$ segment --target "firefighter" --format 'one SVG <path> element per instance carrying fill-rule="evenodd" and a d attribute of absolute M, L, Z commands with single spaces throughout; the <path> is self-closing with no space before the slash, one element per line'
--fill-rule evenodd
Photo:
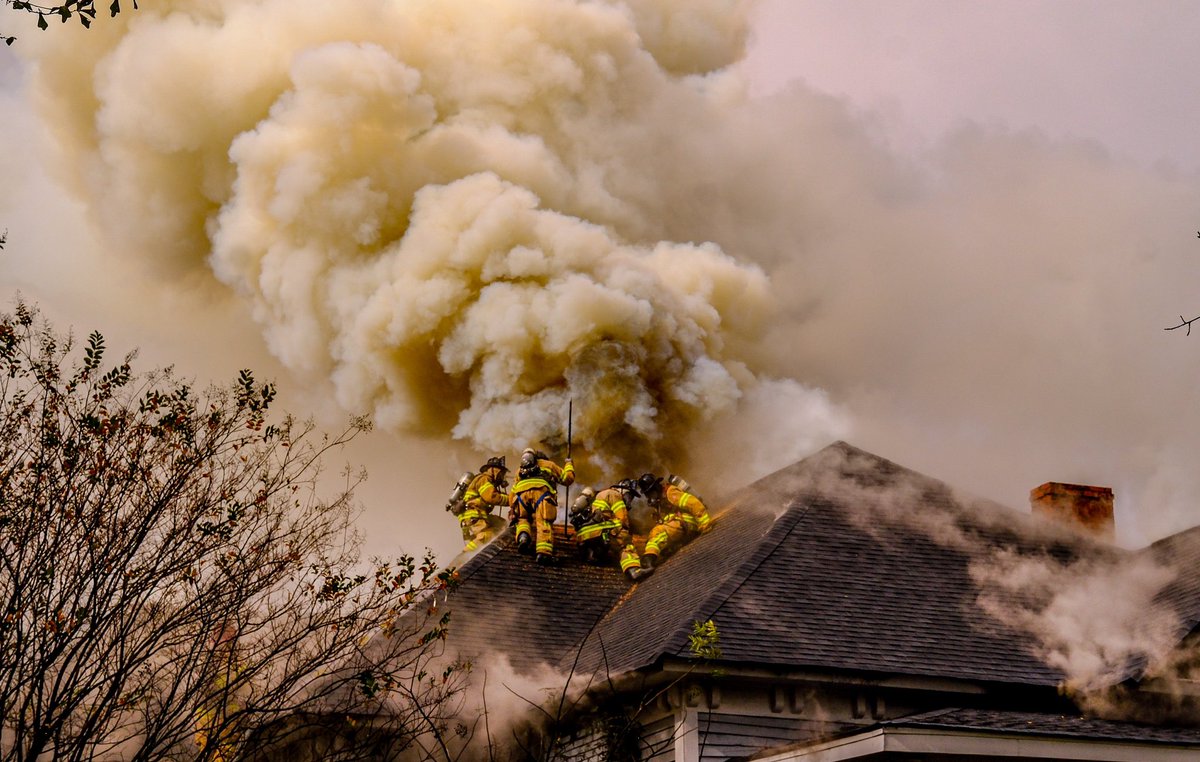
<path fill-rule="evenodd" d="M 637 496 L 633 483 L 627 480 L 614 485 L 598 493 L 586 486 L 571 507 L 571 520 L 576 530 L 576 538 L 584 552 L 594 560 L 598 556 L 604 563 L 615 556 L 623 573 L 633 582 L 649 575 L 651 570 L 643 568 L 637 551 L 632 542 L 627 504 Z"/>
<path fill-rule="evenodd" d="M 489 542 L 502 529 L 504 522 L 500 517 L 492 514 L 493 507 L 507 505 L 510 498 L 506 491 L 507 483 L 504 478 L 507 471 L 504 456 L 496 456 L 489 459 L 467 485 L 462 497 L 463 508 L 458 517 L 465 544 L 464 552 L 473 552 Z"/>
<path fill-rule="evenodd" d="M 691 490 L 690 486 L 681 478 L 671 475 L 664 489 L 663 479 L 647 472 L 637 479 L 638 490 L 659 515 L 658 522 L 648 536 L 641 563 L 644 568 L 653 569 L 661 557 L 673 552 L 699 534 L 705 533 L 709 530 L 711 522 L 706 506 Z"/>
<path fill-rule="evenodd" d="M 511 491 L 509 519 L 515 530 L 518 551 L 527 554 L 536 553 L 536 561 L 540 564 L 549 565 L 554 563 L 552 526 L 557 517 L 557 485 L 572 485 L 575 477 L 573 464 L 569 457 L 561 467 L 542 453 L 528 447 L 522 454 L 518 474 L 518 478 Z M 536 542 L 531 526 L 531 522 L 536 528 Z"/>

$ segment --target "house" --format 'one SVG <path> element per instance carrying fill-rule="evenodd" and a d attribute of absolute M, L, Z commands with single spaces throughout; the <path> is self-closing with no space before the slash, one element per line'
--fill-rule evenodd
<path fill-rule="evenodd" d="M 562 760 L 632 759 L 683 762 L 754 759 L 772 762 L 854 760 L 1200 760 L 1200 707 L 1191 677 L 1191 651 L 1200 614 L 1200 529 L 1184 532 L 1137 551 L 1124 550 L 1046 519 L 961 494 L 944 483 L 840 442 L 740 490 L 715 510 L 714 528 L 665 561 L 655 574 L 633 586 L 614 569 L 584 565 L 572 559 L 570 541 L 560 538 L 560 566 L 537 567 L 503 536 L 460 567 L 458 587 L 443 604 L 452 610 L 450 649 L 483 663 L 500 653 L 517 673 L 553 670 L 572 686 L 544 705 L 519 744 L 544 758 Z M 697 647 L 701 624 L 713 622 L 720 652 Z"/>

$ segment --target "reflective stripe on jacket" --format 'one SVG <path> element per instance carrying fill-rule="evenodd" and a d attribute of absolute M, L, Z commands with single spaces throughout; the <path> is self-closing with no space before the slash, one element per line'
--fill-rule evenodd
<path fill-rule="evenodd" d="M 618 490 L 610 488 L 601 491 L 594 498 L 592 503 L 593 511 L 614 517 L 628 528 L 628 512 L 622 493 Z"/>
<path fill-rule="evenodd" d="M 679 489 L 673 485 L 668 485 L 664 497 L 668 507 L 663 513 L 661 521 L 679 520 L 688 529 L 692 531 L 704 532 L 708 530 L 711 520 L 706 507 L 698 497 Z"/>
<path fill-rule="evenodd" d="M 562 467 L 550 460 L 538 459 L 539 474 L 520 479 L 514 484 L 513 493 L 515 494 L 538 488 L 543 488 L 552 492 L 556 501 L 557 494 L 556 484 L 571 485 L 574 481 L 574 468 L 570 460 Z"/>
<path fill-rule="evenodd" d="M 513 493 L 521 493 L 536 488 L 553 489 L 552 485 L 545 479 L 538 477 L 523 479 L 516 482 L 513 488 Z"/>
<path fill-rule="evenodd" d="M 478 509 L 487 506 L 497 506 L 507 504 L 508 499 L 500 487 L 494 483 L 486 473 L 480 473 L 475 476 L 470 483 L 464 495 L 464 501 L 468 507 Z"/>
<path fill-rule="evenodd" d="M 619 532 L 622 528 L 622 523 L 616 519 L 611 520 L 591 523 L 582 526 L 576 533 L 576 537 L 578 541 L 583 542 L 596 539 L 602 537 L 606 532 L 613 531 Z"/>

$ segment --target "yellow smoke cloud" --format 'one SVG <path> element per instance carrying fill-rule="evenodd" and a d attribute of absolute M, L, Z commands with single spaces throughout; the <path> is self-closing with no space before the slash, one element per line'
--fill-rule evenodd
<path fill-rule="evenodd" d="M 510 451 L 533 443 L 562 444 L 568 399 L 575 401 L 575 441 L 604 469 L 682 461 L 689 456 L 688 430 L 736 411 L 741 397 L 765 388 L 741 355 L 759 336 L 772 309 L 768 279 L 758 266 L 737 261 L 714 244 L 656 240 L 662 180 L 642 167 L 666 112 L 692 116 L 717 109 L 738 90 L 722 84 L 722 69 L 742 55 L 746 36 L 746 4 L 732 0 L 607 2 L 563 0 L 372 0 L 344 3 L 286 0 L 179 0 L 150 4 L 96 35 L 59 36 L 41 56 L 41 93 L 65 144 L 74 148 L 79 181 L 110 238 L 121 247 L 188 270 L 204 266 L 250 301 L 272 350 L 290 369 L 330 380 L 339 403 L 394 430 L 454 435 L 487 450 Z"/>

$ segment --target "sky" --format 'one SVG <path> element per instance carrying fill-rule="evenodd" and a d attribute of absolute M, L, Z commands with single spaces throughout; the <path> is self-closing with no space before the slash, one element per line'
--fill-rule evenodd
<path fill-rule="evenodd" d="M 39 32 L 7 11 L 0 22 L 21 38 L 0 56 L 0 225 L 10 240 L 0 256 L 0 296 L 26 295 L 62 324 L 106 332 L 110 347 L 139 346 L 147 364 L 171 364 L 201 380 L 220 380 L 247 366 L 279 381 L 287 407 L 335 428 L 348 411 L 372 413 L 381 426 L 345 455 L 373 474 L 360 493 L 368 553 L 432 547 L 445 559 L 458 548 L 457 529 L 441 507 L 457 476 L 500 449 L 514 461 L 524 434 L 561 431 L 563 394 L 538 374 L 568 377 L 570 393 L 587 396 L 576 429 L 593 473 L 676 466 L 707 495 L 720 495 L 839 438 L 982 496 L 1023 509 L 1030 489 L 1051 479 L 1114 487 L 1120 543 L 1135 547 L 1200 522 L 1200 482 L 1189 456 L 1200 422 L 1196 377 L 1200 338 L 1162 329 L 1200 312 L 1200 148 L 1194 138 L 1200 99 L 1188 74 L 1200 69 L 1200 7 L 1188 2 L 887 2 L 763 0 L 743 14 L 740 3 L 639 1 L 631 14 L 582 13 L 557 0 L 512 0 L 487 23 L 415 2 L 380 16 L 321 18 L 319 3 L 297 3 L 288 21 L 264 27 L 253 11 L 273 4 L 227 2 L 223 25 L 141 13 L 124 27 Z M 538 292 L 461 291 L 460 270 L 488 283 L 540 276 L 549 284 Z M 664 390 L 658 414 L 646 412 L 646 389 Z"/>

